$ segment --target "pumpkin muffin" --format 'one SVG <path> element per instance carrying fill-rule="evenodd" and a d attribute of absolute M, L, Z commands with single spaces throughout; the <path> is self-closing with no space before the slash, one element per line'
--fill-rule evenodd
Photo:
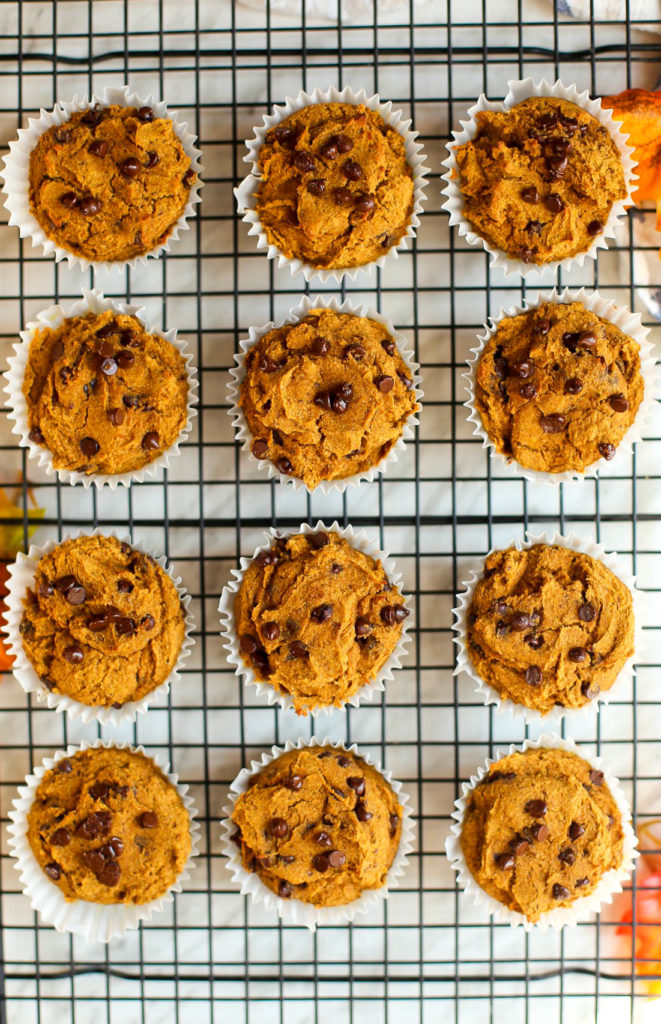
<path fill-rule="evenodd" d="M 358 755 L 331 747 L 314 747 L 291 751 L 278 757 L 250 779 L 249 788 L 237 799 L 231 818 L 237 829 L 233 838 L 239 847 L 244 869 L 257 873 L 264 884 L 281 898 L 293 898 L 322 908 L 349 904 L 368 890 L 382 888 L 397 851 L 401 836 L 402 807 L 387 780 Z"/>
<path fill-rule="evenodd" d="M 477 883 L 487 894 L 534 923 L 553 908 L 570 906 L 574 901 L 591 893 L 607 871 L 620 868 L 623 856 L 623 834 L 621 814 L 601 772 L 575 753 L 560 749 L 540 748 L 511 754 L 492 764 L 484 778 L 474 787 L 468 798 L 460 836 L 460 845 L 468 866 Z"/>
<path fill-rule="evenodd" d="M 176 134 L 171 119 L 157 117 L 151 107 L 97 106 L 93 109 L 75 112 L 65 124 L 53 126 L 42 134 L 30 156 L 29 181 L 30 210 L 48 237 L 59 246 L 91 261 L 125 261 L 150 252 L 165 242 L 185 209 L 196 174 Z"/>
<path fill-rule="evenodd" d="M 478 360 L 475 382 L 475 404 L 484 427 L 497 451 L 528 469 L 549 473 L 582 472 L 601 458 L 612 460 L 619 443 L 632 425 L 644 395 L 639 345 L 612 323 L 587 310 L 580 302 L 564 303 L 542 303 L 539 307 L 500 321 Z"/>
<path fill-rule="evenodd" d="M 60 890 L 67 901 L 81 900 L 102 904 L 145 904 L 164 896 L 182 872 L 191 850 L 190 819 L 179 793 L 153 761 L 142 754 L 116 748 L 86 749 L 61 759 L 45 774 L 36 791 L 34 801 L 28 815 L 28 839 L 33 853 L 44 873 Z"/>
<path fill-rule="evenodd" d="M 399 590 L 391 584 L 380 562 L 363 553 L 334 532 L 321 531 L 314 534 L 296 534 L 277 540 L 270 549 L 262 549 L 248 566 L 234 601 L 234 625 L 242 658 L 260 680 L 267 682 L 279 693 L 290 696 L 298 714 L 324 707 L 341 706 L 360 688 L 377 677 L 399 642 L 403 623 L 409 614 Z"/>
<path fill-rule="evenodd" d="M 89 706 L 117 707 L 139 700 L 166 681 L 178 659 L 185 635 L 185 613 L 173 581 L 153 558 L 112 537 L 94 535 L 64 541 L 39 559 L 32 587 L 27 591 L 19 635 L 26 655 L 45 687 Z"/>
<path fill-rule="evenodd" d="M 371 319 L 328 309 L 313 309 L 299 322 L 272 329 L 259 339 L 245 355 L 245 374 L 240 387 L 239 402 L 252 435 L 251 450 L 256 459 L 269 459 L 280 473 L 300 479 L 310 490 L 323 481 L 337 480 L 365 472 L 380 463 L 401 436 L 407 419 L 418 407 L 410 371 L 385 326 Z"/>
<path fill-rule="evenodd" d="M 290 259 L 297 258 L 315 267 L 340 269 L 365 265 L 380 258 L 405 235 L 413 211 L 414 175 L 407 161 L 405 141 L 398 131 L 386 124 L 380 114 L 361 104 L 332 103 L 309 105 L 293 113 L 268 131 L 258 156 L 260 182 L 255 205 L 268 241 Z"/>
<path fill-rule="evenodd" d="M 173 344 L 156 334 L 149 334 L 137 318 L 110 310 L 67 319 L 55 328 L 39 328 L 31 339 L 22 390 L 26 400 L 29 440 L 51 451 L 53 467 L 85 474 L 111 475 L 137 471 L 152 462 L 176 442 L 187 421 L 189 380 L 185 359 Z"/>
<path fill-rule="evenodd" d="M 543 264 L 572 257 L 589 249 L 597 235 L 602 233 L 614 203 L 627 197 L 627 189 L 620 153 L 607 128 L 584 109 L 561 98 L 533 96 L 504 112 L 487 110 L 476 113 L 477 134 L 455 150 L 464 202 L 463 214 L 475 231 L 491 245 L 526 263 Z"/>
<path fill-rule="evenodd" d="M 491 553 L 485 561 L 483 576 L 476 585 L 467 617 L 467 652 L 477 674 L 502 697 L 545 714 L 557 706 L 577 709 L 613 686 L 623 665 L 634 654 L 634 617 L 632 595 L 626 585 L 597 558 L 560 546 L 537 544 L 526 550 L 509 549 Z"/>

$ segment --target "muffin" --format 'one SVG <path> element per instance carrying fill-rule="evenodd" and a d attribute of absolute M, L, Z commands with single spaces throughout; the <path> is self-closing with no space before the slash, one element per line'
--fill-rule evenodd
<path fill-rule="evenodd" d="M 583 108 L 557 97 L 531 97 L 505 111 L 482 110 L 476 113 L 477 131 L 474 137 L 455 149 L 464 204 L 463 216 L 486 242 L 525 263 L 542 264 L 563 260 L 587 251 L 605 226 L 614 203 L 627 197 L 625 176 L 619 151 L 607 128 Z"/>
<path fill-rule="evenodd" d="M 331 747 L 311 747 L 291 751 L 278 757 L 250 779 L 248 789 L 238 797 L 232 813 L 232 820 L 236 828 L 233 838 L 240 850 L 244 869 L 257 874 L 266 886 L 283 899 L 293 898 L 320 907 L 333 907 L 347 904 L 359 898 L 364 891 L 382 888 L 397 851 L 401 836 L 402 809 L 393 790 L 381 773 L 358 755 Z"/>
<path fill-rule="evenodd" d="M 572 751 L 541 747 L 511 754 L 490 765 L 487 775 L 470 791 L 461 828 L 460 845 L 469 869 L 478 885 L 491 897 L 535 923 L 547 912 L 560 906 L 568 907 L 576 900 L 592 893 L 606 872 L 620 868 L 623 861 L 623 831 L 621 814 L 602 773 Z"/>
<path fill-rule="evenodd" d="M 545 714 L 557 706 L 577 709 L 612 687 L 625 663 L 634 654 L 634 615 L 631 591 L 604 563 L 582 552 L 555 545 L 536 544 L 530 548 L 495 551 L 486 558 L 483 577 L 476 584 L 467 616 L 467 653 L 477 674 L 503 698 Z"/>
<path fill-rule="evenodd" d="M 39 865 L 68 901 L 80 900 L 102 904 L 145 904 L 162 897 L 176 881 L 185 865 L 191 850 L 190 817 L 177 790 L 150 758 L 125 749 L 98 747 L 80 751 L 70 757 L 60 759 L 39 783 L 28 817 L 28 842 Z"/>
<path fill-rule="evenodd" d="M 38 328 L 31 339 L 22 388 L 26 403 L 30 441 L 51 451 L 54 468 L 87 474 L 108 475 L 136 472 L 151 463 L 176 442 L 187 422 L 189 381 L 186 362 L 178 348 L 159 335 L 148 333 L 136 317 L 109 310 L 64 319 L 60 326 Z"/>
<path fill-rule="evenodd" d="M 475 405 L 485 430 L 497 451 L 525 468 L 548 473 L 581 472 L 600 459 L 612 460 L 617 448 L 634 421 L 644 395 L 639 344 L 610 322 L 585 308 L 580 302 L 563 303 L 545 302 L 534 309 L 502 319 L 480 355 L 475 376 Z"/>
<path fill-rule="evenodd" d="M 412 169 L 407 160 L 405 140 L 396 129 L 387 125 L 379 113 L 361 104 L 339 103 L 319 103 L 302 107 L 268 131 L 257 156 L 260 179 L 255 208 L 268 241 L 290 259 L 297 258 L 316 268 L 340 269 L 365 265 L 380 258 L 405 235 L 413 210 L 414 181 Z"/>
<path fill-rule="evenodd" d="M 335 532 L 293 534 L 277 540 L 270 549 L 261 549 L 247 568 L 234 601 L 234 626 L 243 663 L 278 692 L 290 697 L 297 712 L 303 714 L 325 707 L 341 706 L 359 689 L 377 677 L 399 643 L 403 623 L 409 614 L 400 591 L 390 582 L 380 562 L 356 548 Z"/>
<path fill-rule="evenodd" d="M 22 648 L 44 686 L 89 706 L 118 707 L 141 699 L 166 681 L 179 658 L 186 631 L 185 615 L 175 583 L 153 558 L 112 537 L 93 535 L 65 541 L 40 557 L 32 585 L 26 593 L 20 629 Z"/>
<path fill-rule="evenodd" d="M 407 418 L 418 409 L 411 373 L 386 327 L 373 319 L 328 309 L 312 309 L 297 323 L 280 326 L 264 334 L 245 354 L 245 375 L 240 386 L 239 403 L 252 435 L 251 450 L 256 459 L 269 459 L 280 473 L 300 479 L 310 490 L 323 481 L 340 480 L 365 472 L 380 463 L 401 437 Z"/>
<path fill-rule="evenodd" d="M 41 135 L 30 155 L 29 168 L 29 198 L 31 212 L 48 237 L 59 246 L 91 261 L 125 261 L 150 252 L 166 241 L 185 209 L 196 175 L 169 118 L 156 117 L 151 107 L 113 105 L 74 112 L 66 123 L 52 126 Z"/>

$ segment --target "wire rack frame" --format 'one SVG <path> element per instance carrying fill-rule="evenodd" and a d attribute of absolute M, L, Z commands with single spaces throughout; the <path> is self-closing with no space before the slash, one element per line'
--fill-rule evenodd
<path fill-rule="evenodd" d="M 441 2 L 422 17 L 411 0 L 408 19 L 384 24 L 376 0 L 362 25 L 344 24 L 339 0 L 336 24 L 293 20 L 249 17 L 232 4 L 81 0 L 75 3 L 1 3 L 0 110 L 5 143 L 32 112 L 70 95 L 126 81 L 177 106 L 199 136 L 205 166 L 203 203 L 188 235 L 161 261 L 114 279 L 78 274 L 44 259 L 4 224 L 0 229 L 2 360 L 21 325 L 47 304 L 75 297 L 82 283 L 148 306 L 196 346 L 200 383 L 199 418 L 179 460 L 161 477 L 119 495 L 69 488 L 39 475 L 13 443 L 4 414 L 0 419 L 0 487 L 19 490 L 24 546 L 28 543 L 33 505 L 44 509 L 36 537 L 56 537 L 81 526 L 121 527 L 173 560 L 192 595 L 198 630 L 194 656 L 168 706 L 115 736 L 164 752 L 196 797 L 205 840 L 197 871 L 170 911 L 118 944 L 100 950 L 45 928 L 27 906 L 3 844 L 0 902 L 0 1021 L 200 1021 L 290 1022 L 437 1021 L 443 1012 L 458 1023 L 528 1021 L 540 1011 L 559 1024 L 604 1020 L 606 1011 L 632 1016 L 639 991 L 632 960 L 612 945 L 613 919 L 555 936 L 524 935 L 486 921 L 463 902 L 442 853 L 453 801 L 465 779 L 487 754 L 530 735 L 478 704 L 466 683 L 454 678 L 449 609 L 466 570 L 492 546 L 515 538 L 530 527 L 585 532 L 623 554 L 658 608 L 659 426 L 630 459 L 599 479 L 550 493 L 498 474 L 466 426 L 461 374 L 474 335 L 489 312 L 536 291 L 490 271 L 485 254 L 465 249 L 440 210 L 440 161 L 449 130 L 481 90 L 497 99 L 510 77 L 567 77 L 596 95 L 650 82 L 661 44 L 633 21 L 568 23 L 549 5 L 548 19 L 527 16 L 527 3 Z M 394 266 L 352 285 L 323 291 L 367 300 L 389 315 L 413 341 L 427 393 L 421 426 L 395 472 L 340 499 L 297 496 L 250 472 L 233 439 L 226 414 L 225 383 L 237 342 L 251 324 L 284 316 L 308 288 L 266 262 L 234 214 L 230 188 L 244 176 L 243 141 L 267 109 L 286 95 L 330 83 L 364 86 L 403 106 L 421 134 L 433 168 L 429 200 L 417 241 Z M 413 652 L 380 702 L 333 716 L 330 735 L 365 746 L 404 782 L 416 807 L 418 847 L 402 886 L 375 917 L 308 935 L 248 906 L 228 882 L 219 851 L 218 820 L 229 781 L 260 749 L 312 732 L 310 726 L 252 700 L 228 670 L 218 639 L 217 597 L 233 566 L 259 542 L 263 528 L 317 520 L 317 516 L 365 527 L 398 560 L 416 608 Z M 640 822 L 658 813 L 655 673 L 660 666 L 650 659 L 640 667 L 634 685 L 575 738 L 612 759 Z M 33 764 L 61 745 L 98 735 L 40 707 L 7 677 L 0 688 L 2 827 L 16 787 Z M 580 274 L 545 277 L 543 283 L 596 285 L 633 309 L 639 308 L 635 258 L 646 249 L 633 218 L 614 246 Z"/>

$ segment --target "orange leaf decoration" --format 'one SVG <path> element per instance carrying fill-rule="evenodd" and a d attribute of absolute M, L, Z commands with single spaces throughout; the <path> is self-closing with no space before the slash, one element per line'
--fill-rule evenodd
<path fill-rule="evenodd" d="M 612 109 L 614 120 L 622 122 L 621 128 L 624 134 L 628 134 L 628 144 L 634 147 L 634 157 L 638 165 L 635 169 L 638 179 L 632 196 L 637 206 L 647 200 L 654 200 L 657 205 L 657 230 L 661 230 L 661 91 L 649 91 L 641 89 L 629 89 L 616 95 L 604 97 L 601 102 L 603 107 Z"/>
<path fill-rule="evenodd" d="M 6 609 L 3 599 L 7 595 L 6 583 L 8 576 L 8 565 L 24 546 L 24 513 L 20 502 L 21 488 L 17 487 L 15 498 L 10 497 L 4 490 L 0 488 L 0 618 Z M 0 636 L 0 674 L 10 671 L 13 661 Z M 27 517 L 29 521 L 41 518 L 44 513 L 44 509 L 28 508 Z M 36 526 L 30 523 L 27 531 L 29 536 L 34 532 Z M 32 493 L 28 488 L 28 501 L 34 505 Z"/>

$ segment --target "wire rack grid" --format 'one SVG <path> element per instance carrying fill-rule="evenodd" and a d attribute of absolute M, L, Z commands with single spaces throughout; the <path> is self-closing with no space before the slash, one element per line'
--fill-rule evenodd
<path fill-rule="evenodd" d="M 188 231 L 165 257 L 133 272 L 92 276 L 46 260 L 5 223 L 0 228 L 2 368 L 20 326 L 53 301 L 74 300 L 84 285 L 143 304 L 161 328 L 177 327 L 195 349 L 200 381 L 199 417 L 180 457 L 156 480 L 114 492 L 68 487 L 42 475 L 14 444 L 5 414 L 0 415 L 0 486 L 20 504 L 24 546 L 33 527 L 29 511 L 42 510 L 34 538 L 40 542 L 82 527 L 118 528 L 169 557 L 193 595 L 197 646 L 165 709 L 152 709 L 130 728 L 103 732 L 165 754 L 195 797 L 202 823 L 202 852 L 190 882 L 169 909 L 141 929 L 101 949 L 42 925 L 22 894 L 3 840 L 1 870 L 0 1022 L 35 1024 L 242 1022 L 249 1024 L 432 1022 L 525 1024 L 539 1016 L 558 1024 L 631 1020 L 643 995 L 629 953 L 616 943 L 614 914 L 557 935 L 496 926 L 461 897 L 442 849 L 460 784 L 488 754 L 536 733 L 482 705 L 468 681 L 455 678 L 450 613 L 459 584 L 490 547 L 518 539 L 528 528 L 590 535 L 621 554 L 657 611 L 649 651 L 633 682 L 593 719 L 563 731 L 605 757 L 624 784 L 639 824 L 661 813 L 658 666 L 661 484 L 659 422 L 630 457 L 618 457 L 599 478 L 551 490 L 514 479 L 491 462 L 467 423 L 461 372 L 485 317 L 538 289 L 489 270 L 487 257 L 449 231 L 440 196 L 440 166 L 448 133 L 481 91 L 502 98 L 511 77 L 562 78 L 599 96 L 633 85 L 653 87 L 661 42 L 639 23 L 562 20 L 547 0 L 411 4 L 407 16 L 383 14 L 377 1 L 360 23 L 343 21 L 340 0 L 334 21 L 278 17 L 208 0 L 0 3 L 0 123 L 4 145 L 40 106 L 126 82 L 177 107 L 200 138 L 204 168 L 203 204 Z M 411 339 L 422 369 L 426 397 L 421 426 L 392 473 L 343 496 L 305 496 L 255 473 L 236 446 L 227 414 L 226 385 L 233 354 L 249 326 L 284 317 L 308 288 L 264 258 L 235 214 L 231 188 L 243 177 L 244 140 L 272 104 L 298 91 L 331 84 L 365 87 L 402 107 L 420 132 L 432 170 L 429 197 L 416 242 L 395 262 L 347 287 L 322 290 L 377 306 Z M 321 928 L 314 934 L 282 924 L 235 892 L 219 851 L 219 819 L 231 778 L 265 748 L 312 732 L 309 723 L 268 707 L 238 682 L 223 658 L 217 611 L 218 595 L 240 557 L 252 553 L 267 526 L 294 526 L 320 517 L 363 528 L 396 559 L 415 604 L 415 632 L 409 656 L 381 700 L 328 718 L 329 736 L 361 745 L 404 782 L 415 808 L 418 842 L 407 875 L 387 903 L 350 926 Z M 73 723 L 27 698 L 8 674 L 0 685 L 1 814 L 4 829 L 16 787 L 35 763 L 67 743 L 97 738 L 97 728 Z M 650 318 L 638 288 L 653 249 L 650 212 L 632 216 L 613 246 L 572 275 L 542 273 L 539 283 L 593 287 Z"/>

